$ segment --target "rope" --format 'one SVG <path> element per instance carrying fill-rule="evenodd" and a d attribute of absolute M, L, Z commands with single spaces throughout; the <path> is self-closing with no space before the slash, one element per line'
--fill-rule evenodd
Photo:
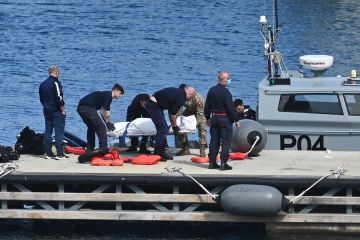
<path fill-rule="evenodd" d="M 169 172 L 178 172 L 185 176 L 190 178 L 191 179 L 199 186 L 210 196 L 211 196 L 213 200 L 217 201 L 219 195 L 215 195 L 213 194 L 207 189 L 199 182 L 194 178 L 188 174 L 184 173 L 186 172 L 181 171 L 181 169 L 175 166 L 173 167 L 166 167 L 165 169 Z"/>
<path fill-rule="evenodd" d="M 245 153 L 247 155 L 252 151 L 258 141 L 259 141 L 260 137 L 258 136 L 256 136 L 256 139 L 249 151 Z"/>
<path fill-rule="evenodd" d="M 5 163 L 7 164 L 2 164 L 0 167 L 0 179 L 14 171 L 18 168 L 18 165 L 11 163 Z"/>
<path fill-rule="evenodd" d="M 343 166 L 342 164 L 341 166 L 339 166 L 337 170 L 330 170 L 330 172 L 329 174 L 322 177 L 313 184 L 312 185 L 297 196 L 291 200 L 290 199 L 290 204 L 293 203 L 301 197 L 307 192 L 324 179 L 332 175 L 335 175 L 336 180 L 337 179 L 342 175 L 344 175 L 346 171 Z"/>

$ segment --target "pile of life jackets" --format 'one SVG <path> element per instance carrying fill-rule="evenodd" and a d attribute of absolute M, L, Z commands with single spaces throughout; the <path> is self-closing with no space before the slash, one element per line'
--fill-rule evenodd
<path fill-rule="evenodd" d="M 130 163 L 140 165 L 150 165 L 157 164 L 161 159 L 162 158 L 158 155 L 148 155 L 142 154 L 136 157 L 132 158 L 124 157 L 120 157 L 120 156 L 117 149 L 110 148 L 106 154 L 100 155 L 95 156 L 91 157 L 91 161 L 90 161 L 92 166 L 121 166 L 125 163 Z M 64 149 L 66 153 L 71 153 L 79 155 L 85 154 L 87 152 L 84 148 L 65 146 Z"/>

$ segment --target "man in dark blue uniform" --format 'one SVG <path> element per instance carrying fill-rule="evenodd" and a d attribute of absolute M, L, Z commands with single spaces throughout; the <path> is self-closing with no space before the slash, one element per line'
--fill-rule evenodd
<path fill-rule="evenodd" d="M 161 161 L 171 160 L 174 158 L 166 154 L 165 150 L 166 138 L 169 129 L 164 115 L 163 110 L 168 110 L 169 117 L 172 127 L 174 134 L 179 134 L 181 129 L 177 126 L 176 119 L 176 114 L 180 108 L 185 102 L 186 100 L 190 100 L 194 97 L 195 93 L 195 88 L 188 86 L 183 89 L 171 87 L 163 89 L 155 93 L 145 105 L 146 110 L 153 122 L 156 128 L 157 132 L 155 138 L 155 145 L 154 154 L 162 157 Z"/>
<path fill-rule="evenodd" d="M 233 122 L 236 122 L 236 127 L 240 128 L 239 118 L 232 101 L 232 96 L 230 91 L 225 87 L 231 82 L 229 72 L 221 71 L 218 75 L 218 84 L 210 89 L 207 95 L 204 111 L 206 119 L 207 126 L 210 126 L 210 135 L 211 135 L 209 151 L 209 169 L 231 170 L 233 168 L 227 164 L 232 136 L 232 126 Z M 220 167 L 216 162 L 216 158 L 219 152 L 220 145 L 222 145 L 221 155 L 220 153 L 221 163 Z"/>
<path fill-rule="evenodd" d="M 46 80 L 42 82 L 39 88 L 39 92 L 40 100 L 43 106 L 43 112 L 45 119 L 44 146 L 45 158 L 47 159 L 54 158 L 58 160 L 61 160 L 66 158 L 63 151 L 63 142 L 65 126 L 65 120 L 66 116 L 65 109 L 65 103 L 63 97 L 63 90 L 60 80 L 59 82 L 60 69 L 55 65 L 53 65 L 48 68 L 49 76 Z M 52 145 L 52 136 L 53 128 L 55 131 L 55 141 L 57 153 L 56 157 L 53 153 L 51 149 Z"/>
<path fill-rule="evenodd" d="M 77 110 L 80 116 L 88 128 L 87 131 L 87 150 L 94 150 L 95 146 L 95 132 L 98 137 L 99 141 L 99 148 L 107 148 L 107 141 L 106 126 L 110 132 L 115 129 L 114 125 L 111 121 L 110 116 L 110 105 L 113 99 L 117 99 L 124 94 L 124 90 L 122 86 L 118 84 L 115 84 L 112 89 L 112 91 L 96 91 L 89 94 L 84 97 L 80 100 L 78 105 Z M 100 110 L 101 115 L 102 119 L 98 116 L 97 110 Z M 107 126 L 104 125 L 103 120 Z"/>
<path fill-rule="evenodd" d="M 130 105 L 128 106 L 127 110 L 127 114 L 126 121 L 130 122 L 138 118 L 149 118 L 149 116 L 145 108 L 145 104 L 148 100 L 149 102 L 150 97 L 148 94 L 142 93 L 143 94 L 138 94 L 132 101 Z M 141 141 L 139 152 L 141 153 L 148 154 L 152 153 L 146 148 L 147 139 L 148 141 L 148 136 L 142 136 Z M 128 152 L 132 152 L 137 151 L 138 141 L 138 137 L 130 137 L 131 141 L 131 145 L 126 151 Z"/>

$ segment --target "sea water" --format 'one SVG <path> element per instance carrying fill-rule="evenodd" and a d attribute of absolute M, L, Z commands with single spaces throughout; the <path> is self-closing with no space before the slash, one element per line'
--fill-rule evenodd
<path fill-rule="evenodd" d="M 98 90 L 110 90 L 114 83 L 119 83 L 125 87 L 125 94 L 120 100 L 114 100 L 111 106 L 111 114 L 114 122 L 125 121 L 127 108 L 134 96 L 140 93 L 151 94 L 165 87 L 176 87 L 183 83 L 193 85 L 205 97 L 208 89 L 217 83 L 217 71 L 222 70 L 230 71 L 233 80 L 229 88 L 234 98 L 240 98 L 256 110 L 258 82 L 267 74 L 267 62 L 263 55 L 264 42 L 260 35 L 258 22 L 260 15 L 267 15 L 269 24 L 273 24 L 272 11 L 272 1 L 256 0 L 228 0 L 224 1 L 204 0 L 125 0 L 84 0 L 72 1 L 68 0 L 50 1 L 13 0 L 0 1 L 0 145 L 14 145 L 17 135 L 25 125 L 41 133 L 44 129 L 44 121 L 38 95 L 39 84 L 48 77 L 47 68 L 56 63 L 61 69 L 60 79 L 63 85 L 67 116 L 66 129 L 85 140 L 86 128 L 76 111 L 77 102 L 88 93 Z M 286 0 L 279 2 L 279 19 L 281 31 L 276 44 L 281 51 L 288 69 L 297 70 L 299 66 L 298 57 L 307 54 L 326 54 L 334 56 L 334 66 L 324 74 L 348 76 L 353 68 L 360 71 L 360 27 L 360 0 L 329 0 L 311 1 Z M 2 239 L 136 239 L 256 239 L 264 237 L 256 226 L 249 234 L 241 225 L 193 224 L 129 224 L 109 222 L 64 222 L 10 221 L 0 221 Z"/>

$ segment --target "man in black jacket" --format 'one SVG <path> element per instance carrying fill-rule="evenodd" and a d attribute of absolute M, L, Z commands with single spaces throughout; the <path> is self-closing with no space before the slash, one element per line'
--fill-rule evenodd
<path fill-rule="evenodd" d="M 171 160 L 174 158 L 166 154 L 165 152 L 166 136 L 168 132 L 169 128 L 167 125 L 163 111 L 168 110 L 169 117 L 172 127 L 174 134 L 180 134 L 180 129 L 177 125 L 176 120 L 176 114 L 185 101 L 193 98 L 195 94 L 195 88 L 188 86 L 183 89 L 171 87 L 163 89 L 155 93 L 145 104 L 146 110 L 153 122 L 156 128 L 157 132 L 155 138 L 155 145 L 154 154 L 162 157 L 161 161 Z"/>
<path fill-rule="evenodd" d="M 110 105 L 113 99 L 117 99 L 124 94 L 124 90 L 122 86 L 118 84 L 116 84 L 112 87 L 112 91 L 96 91 L 89 94 L 84 97 L 80 100 L 78 105 L 77 110 L 80 116 L 88 128 L 87 131 L 87 150 L 94 150 L 95 146 L 95 132 L 98 137 L 99 141 L 99 148 L 107 148 L 107 140 L 106 127 L 109 131 L 113 131 L 115 129 L 114 125 L 111 121 L 110 116 Z M 97 110 L 100 110 L 101 115 L 102 119 L 98 116 Z M 105 122 L 106 128 L 103 122 Z"/>
<path fill-rule="evenodd" d="M 256 120 L 256 114 L 255 110 L 251 109 L 249 105 L 244 105 L 242 99 L 235 99 L 234 101 L 234 105 L 239 116 L 240 121 L 242 119 L 247 119 Z"/>
<path fill-rule="evenodd" d="M 126 121 L 129 122 L 141 117 L 145 118 L 149 118 L 150 117 L 147 112 L 145 108 L 145 104 L 148 100 L 149 102 L 150 97 L 148 94 L 142 93 L 143 94 L 138 94 L 132 101 L 130 105 L 128 106 L 127 110 L 127 114 Z M 139 152 L 142 153 L 146 154 L 150 154 L 151 153 L 148 149 L 147 151 L 146 145 L 148 138 L 148 136 L 142 136 L 141 141 Z M 138 137 L 130 137 L 131 141 L 131 146 L 125 151 L 129 152 L 133 152 L 137 151 L 138 141 Z"/>
<path fill-rule="evenodd" d="M 65 126 L 65 120 L 66 116 L 65 109 L 65 103 L 63 97 L 63 90 L 61 82 L 59 81 L 60 71 L 57 65 L 53 65 L 48 68 L 49 76 L 46 80 L 42 82 L 39 88 L 39 93 L 40 101 L 43 106 L 43 112 L 45 120 L 44 145 L 45 159 L 55 158 L 57 160 L 61 160 L 66 158 L 63 151 L 63 142 Z M 53 128 L 55 131 L 55 141 L 57 153 L 56 156 L 52 153 L 52 136 Z"/>

